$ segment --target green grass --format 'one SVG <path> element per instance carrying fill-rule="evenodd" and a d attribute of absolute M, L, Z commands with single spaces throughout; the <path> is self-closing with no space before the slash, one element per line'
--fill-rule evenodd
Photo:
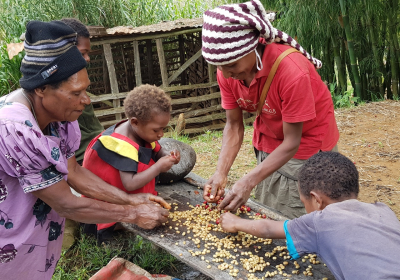
<path fill-rule="evenodd" d="M 22 56 L 10 60 L 6 51 L 6 44 L 12 42 L 19 42 L 20 35 L 25 32 L 25 26 L 31 20 L 40 20 L 45 21 L 58 20 L 67 17 L 77 18 L 87 25 L 101 25 L 107 28 L 124 25 L 125 26 L 135 26 L 148 25 L 165 21 L 170 21 L 185 18 L 193 18 L 202 17 L 204 11 L 226 3 L 237 2 L 232 0 L 195 0 L 191 1 L 173 0 L 118 0 L 110 1 L 88 0 L 73 0 L 69 1 L 59 0 L 48 1 L 36 0 L 0 0 L 0 44 L 1 48 L 0 55 L 0 97 L 19 87 L 19 79 L 21 75 L 19 71 Z"/>
<path fill-rule="evenodd" d="M 169 273 L 175 266 L 177 262 L 176 258 L 165 251 L 154 247 L 150 242 L 143 240 L 143 238 L 130 233 L 122 233 L 108 245 L 97 246 L 95 237 L 89 236 L 82 234 L 72 247 L 68 250 L 63 251 L 54 273 L 52 280 L 67 280 L 88 279 L 109 262 L 113 257 L 117 256 L 125 259 L 137 265 L 153 274 L 164 273 Z"/>

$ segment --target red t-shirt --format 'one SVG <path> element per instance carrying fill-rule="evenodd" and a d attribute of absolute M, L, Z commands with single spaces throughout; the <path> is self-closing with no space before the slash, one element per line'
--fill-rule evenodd
<path fill-rule="evenodd" d="M 301 141 L 299 149 L 293 158 L 300 159 L 307 159 L 319 151 L 329 151 L 337 144 L 339 137 L 339 132 L 335 121 L 333 104 L 330 92 L 321 79 L 313 64 L 309 62 L 305 56 L 300 53 L 292 53 L 281 61 L 270 87 L 261 115 L 257 117 L 253 125 L 254 129 L 253 144 L 256 149 L 270 153 L 278 147 L 283 141 L 283 121 L 290 123 L 304 122 Z M 225 79 L 221 71 L 216 71 L 222 99 L 222 107 L 227 110 L 239 107 L 247 112 L 256 112 L 261 93 L 273 63 L 279 55 L 291 46 L 273 43 L 266 46 L 262 57 L 263 69 L 256 73 L 255 77 L 248 88 L 241 81 L 230 78 Z"/>

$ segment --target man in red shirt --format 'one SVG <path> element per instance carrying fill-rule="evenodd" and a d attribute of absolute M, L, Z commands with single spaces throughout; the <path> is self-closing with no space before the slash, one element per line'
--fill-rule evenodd
<path fill-rule="evenodd" d="M 297 49 L 299 53 L 292 53 L 282 60 L 273 79 L 260 114 L 255 120 L 253 142 L 258 162 L 258 166 L 234 184 L 232 188 L 220 205 L 220 209 L 235 210 L 247 201 L 253 188 L 258 185 L 255 192 L 257 200 L 280 211 L 291 219 L 306 213 L 300 200 L 297 188 L 297 174 L 304 161 L 320 151 L 328 151 L 336 149 L 339 134 L 334 116 L 334 110 L 330 92 L 315 69 L 321 67 L 321 62 L 311 56 L 291 37 L 273 27 L 270 22 L 273 18 L 273 14 L 267 14 L 261 3 L 257 0 L 240 4 L 225 5 L 205 12 L 203 28 L 203 55 L 207 62 L 218 66 L 217 76 L 222 98 L 222 107 L 226 110 L 227 122 L 224 132 L 223 143 L 216 170 L 204 189 L 204 198 L 209 201 L 216 201 L 222 196 L 229 170 L 235 159 L 242 143 L 244 130 L 242 110 L 256 113 L 260 100 L 260 96 L 273 64 L 280 54 L 291 48 Z M 210 198 L 206 195 L 211 191 Z"/>

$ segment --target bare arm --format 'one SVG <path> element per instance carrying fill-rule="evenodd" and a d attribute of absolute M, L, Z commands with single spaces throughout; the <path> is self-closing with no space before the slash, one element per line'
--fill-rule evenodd
<path fill-rule="evenodd" d="M 282 221 L 275 221 L 266 219 L 252 220 L 240 218 L 228 212 L 221 215 L 220 224 L 224 231 L 231 232 L 235 232 L 242 231 L 247 233 L 261 238 L 276 239 L 282 239 L 286 238 L 283 225 L 285 223 Z"/>
<path fill-rule="evenodd" d="M 231 110 L 226 110 L 227 123 L 224 129 L 221 150 L 218 160 L 216 171 L 212 177 L 208 181 L 204 188 L 203 196 L 206 201 L 211 202 L 217 201 L 223 193 L 226 183 L 228 173 L 239 151 L 243 141 L 244 133 L 243 115 L 242 111 L 239 107 Z M 206 196 L 210 190 L 211 192 L 210 197 Z"/>
<path fill-rule="evenodd" d="M 136 190 L 144 186 L 152 180 L 162 172 L 166 172 L 175 164 L 179 163 L 180 157 L 180 153 L 176 151 L 166 155 L 161 158 L 153 165 L 149 168 L 141 172 L 136 173 L 132 172 L 127 172 L 119 171 L 121 180 L 125 188 L 129 191 Z"/>
<path fill-rule="evenodd" d="M 283 126 L 284 140 L 263 162 L 235 183 L 231 190 L 219 206 L 220 209 L 234 211 L 248 200 L 252 189 L 259 183 L 281 167 L 291 159 L 296 153 L 300 144 L 302 133 L 303 123 L 289 123 L 283 122 Z"/>
<path fill-rule="evenodd" d="M 68 184 L 79 193 L 91 198 L 93 198 L 115 204 L 124 205 L 136 205 L 157 202 L 165 208 L 170 209 L 170 205 L 161 198 L 150 194 L 139 194 L 131 195 L 105 182 L 93 173 L 77 164 L 75 157 L 73 157 L 68 160 Z"/>
<path fill-rule="evenodd" d="M 136 224 L 141 227 L 148 229 L 153 228 L 167 221 L 168 215 L 168 210 L 164 209 L 157 203 L 149 203 L 136 206 L 126 205 L 118 205 L 83 197 L 77 197 L 71 193 L 70 189 L 66 181 L 63 180 L 47 188 L 33 192 L 34 195 L 42 200 L 57 212 L 61 216 L 81 222 L 88 223 L 126 222 Z"/>
<path fill-rule="evenodd" d="M 276 171 L 289 161 L 297 152 L 300 144 L 302 133 L 303 123 L 289 123 L 283 122 L 283 127 L 284 139 L 282 143 L 260 164 L 250 172 L 242 178 L 242 179 L 247 181 L 249 186 L 253 186 L 252 188 Z"/>

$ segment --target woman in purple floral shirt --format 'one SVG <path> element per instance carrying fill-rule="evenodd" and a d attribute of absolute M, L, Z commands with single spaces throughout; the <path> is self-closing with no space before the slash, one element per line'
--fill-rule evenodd
<path fill-rule="evenodd" d="M 60 21 L 46 22 L 33 21 L 28 23 L 24 48 L 26 53 L 21 65 L 23 77 L 20 81 L 21 88 L 0 99 L 0 279 L 51 279 L 56 264 L 60 256 L 65 218 L 87 223 L 105 223 L 119 221 L 134 223 L 141 227 L 150 229 L 161 224 L 167 220 L 169 205 L 160 198 L 149 194 L 129 195 L 117 188 L 113 188 L 90 172 L 77 164 L 74 153 L 79 148 L 80 132 L 77 119 L 90 100 L 86 93 L 86 89 L 89 84 L 85 61 L 75 45 L 76 35 L 72 29 Z M 70 190 L 70 186 L 79 192 L 94 199 L 75 197 Z"/>

